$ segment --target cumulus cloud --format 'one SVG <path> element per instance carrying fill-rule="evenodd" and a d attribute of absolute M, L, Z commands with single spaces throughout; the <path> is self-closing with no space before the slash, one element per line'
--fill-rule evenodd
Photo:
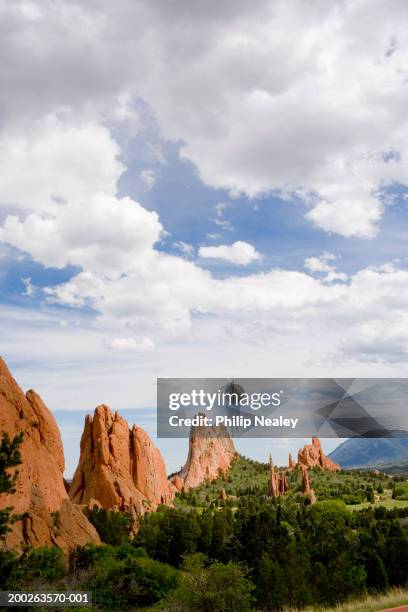
<path fill-rule="evenodd" d="M 116 197 L 117 182 L 125 167 L 118 161 L 119 148 L 106 129 L 98 124 L 77 125 L 47 116 L 32 129 L 21 131 L 18 137 L 6 134 L 1 140 L 0 155 L 4 172 L 0 178 L 0 205 L 9 209 L 12 204 L 16 212 L 7 215 L 0 229 L 0 240 L 29 253 L 35 260 L 47 267 L 79 266 L 86 271 L 107 275 L 122 274 L 135 267 L 146 265 L 145 257 L 149 258 L 152 247 L 160 238 L 162 227 L 155 212 L 149 212 L 138 203 L 127 197 Z"/>
<path fill-rule="evenodd" d="M 58 117 L 54 113 L 40 118 L 27 127 L 5 128 L 0 135 L 0 165 L 2 169 L 0 177 L 0 205 L 12 206 L 24 210 L 42 213 L 53 213 L 60 203 L 67 202 L 77 205 L 81 205 L 94 195 L 96 186 L 100 194 L 110 194 L 115 191 L 118 178 L 125 168 L 119 160 L 119 147 L 111 137 L 108 129 L 95 122 L 75 123 L 71 117 Z"/>
<path fill-rule="evenodd" d="M 149 337 L 145 337 L 140 340 L 136 340 L 135 338 L 131 337 L 127 337 L 123 338 L 118 338 L 106 339 L 105 344 L 106 348 L 114 350 L 125 351 L 135 351 L 142 352 L 149 351 L 154 349 L 154 343 Z"/>
<path fill-rule="evenodd" d="M 74 109 L 76 117 L 126 118 L 135 101 L 141 99 L 152 109 L 164 138 L 182 143 L 182 155 L 196 165 L 203 182 L 229 190 L 232 196 L 244 193 L 251 197 L 270 191 L 285 196 L 297 195 L 308 206 L 307 218 L 320 229 L 342 235 L 371 238 L 376 235 L 384 211 L 382 190 L 396 183 L 407 184 L 408 122 L 405 110 L 405 91 L 408 36 L 402 25 L 408 17 L 408 5 L 401 0 L 371 0 L 322 2 L 247 0 L 207 3 L 204 12 L 197 2 L 171 4 L 142 0 L 121 0 L 113 6 L 108 0 L 66 3 L 47 1 L 2 3 L 1 53 L 8 70 L 2 73 L 0 85 L 3 95 L 0 122 L 19 125 L 22 113 L 30 123 L 33 117 L 59 109 Z"/>
<path fill-rule="evenodd" d="M 204 259 L 209 258 L 218 259 L 239 265 L 247 265 L 261 259 L 261 256 L 251 244 L 243 241 L 237 241 L 230 245 L 208 246 L 201 246 L 199 250 L 199 256 Z"/>
<path fill-rule="evenodd" d="M 68 281 L 44 290 L 48 302 L 76 308 L 90 307 L 95 313 L 94 332 L 110 339 L 103 346 L 122 352 L 148 349 L 150 345 L 142 338 L 149 338 L 155 344 L 183 338 L 187 341 L 197 333 L 196 314 L 219 322 L 212 330 L 206 329 L 207 342 L 217 344 L 220 340 L 220 324 L 225 338 L 235 338 L 236 329 L 240 329 L 239 340 L 261 345 L 268 337 L 289 350 L 292 338 L 302 336 L 307 344 L 315 346 L 309 355 L 315 359 L 327 358 L 327 341 L 333 353 L 341 353 L 344 359 L 361 351 L 373 360 L 392 353 L 401 361 L 408 358 L 401 332 L 408 305 L 408 272 L 393 265 L 365 269 L 356 273 L 345 283 L 332 283 L 333 280 L 348 280 L 336 269 L 334 255 L 329 253 L 307 259 L 305 263 L 308 273 L 279 269 L 243 276 L 218 279 L 192 261 L 165 253 L 156 248 L 163 229 L 156 213 L 148 211 L 130 198 L 117 196 L 117 185 L 123 167 L 118 160 L 118 145 L 101 125 L 86 124 L 90 134 L 102 135 L 103 147 L 85 147 L 86 161 L 73 143 L 85 143 L 83 125 L 63 124 L 59 120 L 56 124 L 59 135 L 59 163 L 54 159 L 47 187 L 30 177 L 30 165 L 24 155 L 30 156 L 35 146 L 31 130 L 21 132 L 22 152 L 19 157 L 27 187 L 20 200 L 19 163 L 13 165 L 14 179 L 8 184 L 7 197 L 0 200 L 6 212 L 0 231 L 0 238 L 46 266 L 76 266 L 81 270 Z M 258 260 L 260 256 L 251 244 L 239 241 L 234 244 L 200 248 L 200 256 L 221 258 L 242 265 Z M 76 165 L 65 164 L 64 144 L 69 133 L 66 156 L 71 157 L 75 148 Z M 42 155 L 48 160 L 50 155 L 45 133 L 41 135 Z M 90 174 L 82 174 L 82 164 L 86 162 L 94 169 Z M 8 213 L 8 201 L 16 202 L 14 213 Z M 381 324 L 388 330 L 381 340 Z M 42 167 L 40 152 L 35 163 Z M 316 344 L 316 337 L 326 338 Z M 64 181 L 59 181 L 65 170 Z"/>
<path fill-rule="evenodd" d="M 331 255 L 307 259 L 305 272 L 281 269 L 219 279 L 184 257 L 168 255 L 157 248 L 163 229 L 157 214 L 118 192 L 119 179 L 125 168 L 116 135 L 117 122 L 130 121 L 136 100 L 143 100 L 164 139 L 179 143 L 182 156 L 194 163 L 202 180 L 211 186 L 230 190 L 231 200 L 242 193 L 254 198 L 266 191 L 305 202 L 307 218 L 320 229 L 345 236 L 374 237 L 386 207 L 383 195 L 393 183 L 408 184 L 407 165 L 406 63 L 408 36 L 401 25 L 407 20 L 408 5 L 401 1 L 360 0 L 356 2 L 229 0 L 223 3 L 171 3 L 121 0 L 114 5 L 106 0 L 68 3 L 46 0 L 40 3 L 1 2 L 0 49 L 7 70 L 1 73 L 0 146 L 0 239 L 25 252 L 44 266 L 78 268 L 69 281 L 44 289 L 48 303 L 78 308 L 89 307 L 93 342 L 109 337 L 112 349 L 131 350 L 148 338 L 156 344 L 175 338 L 197 342 L 190 350 L 204 367 L 222 340 L 235 348 L 220 354 L 232 364 L 239 346 L 255 346 L 252 367 L 260 368 L 257 358 L 267 338 L 278 352 L 277 368 L 285 356 L 289 376 L 294 356 L 301 347 L 303 361 L 327 362 L 331 352 L 353 360 L 360 350 L 374 361 L 393 354 L 402 362 L 408 360 L 405 339 L 408 273 L 403 267 L 364 268 L 347 279 L 336 267 Z M 201 246 L 200 257 L 217 257 L 243 266 L 261 257 L 252 245 L 239 241 L 231 245 Z M 231 229 L 224 206 L 217 206 L 214 219 L 220 229 Z M 61 330 L 66 343 L 74 343 L 72 330 Z M 201 360 L 198 338 L 206 345 L 206 362 Z"/>
<path fill-rule="evenodd" d="M 336 255 L 326 252 L 318 257 L 310 257 L 305 259 L 304 267 L 314 274 L 322 274 L 325 281 L 331 282 L 337 280 L 346 281 L 348 277 L 343 273 L 337 271 L 336 266 L 330 263 L 337 259 Z"/>
<path fill-rule="evenodd" d="M 37 291 L 37 288 L 33 285 L 30 277 L 25 277 L 27 278 L 21 278 L 21 280 L 25 288 L 23 295 L 27 296 L 28 297 L 34 297 Z"/>

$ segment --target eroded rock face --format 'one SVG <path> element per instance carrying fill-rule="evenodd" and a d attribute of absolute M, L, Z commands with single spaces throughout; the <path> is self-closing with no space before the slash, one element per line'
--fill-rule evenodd
<path fill-rule="evenodd" d="M 301 467 L 302 473 L 302 477 L 303 491 L 305 495 L 309 498 L 311 504 L 314 504 L 316 501 L 316 496 L 314 491 L 311 487 L 310 485 L 308 469 L 305 465 Z"/>
<path fill-rule="evenodd" d="M 0 432 L 6 432 L 12 438 L 23 430 L 24 438 L 20 447 L 23 463 L 17 467 L 18 475 L 14 493 L 0 495 L 0 507 L 13 506 L 13 514 L 24 514 L 24 518 L 14 523 L 5 540 L 6 547 L 19 549 L 23 546 L 51 545 L 56 544 L 68 551 L 77 545 L 88 543 L 101 543 L 98 534 L 79 508 L 75 507 L 69 500 L 63 478 L 64 458 L 63 448 L 59 430 L 54 418 L 37 393 L 31 390 L 25 395 L 11 375 L 4 361 L 0 357 Z"/>
<path fill-rule="evenodd" d="M 174 486 L 167 480 L 166 467 L 163 458 L 159 450 L 153 444 L 147 433 L 139 427 L 133 426 L 131 433 L 131 437 L 133 449 L 133 479 L 137 489 L 149 500 L 156 504 L 169 504 L 173 499 L 175 492 Z"/>
<path fill-rule="evenodd" d="M 288 479 L 285 473 L 283 472 L 276 471 L 273 462 L 271 454 L 269 456 L 269 481 L 268 485 L 269 491 L 269 495 L 273 497 L 277 497 L 285 494 L 289 489 L 289 484 Z"/>
<path fill-rule="evenodd" d="M 159 450 L 155 447 L 147 434 L 139 427 L 129 428 L 127 421 L 115 411 L 114 415 L 108 406 L 102 405 L 96 408 L 93 416 L 86 416 L 84 431 L 81 440 L 81 450 L 79 463 L 74 475 L 69 494 L 71 500 L 79 504 L 99 504 L 102 508 L 116 510 L 125 510 L 138 515 L 154 509 L 161 503 L 170 503 L 174 496 L 175 488 L 167 479 L 165 465 Z"/>
<path fill-rule="evenodd" d="M 324 455 L 319 438 L 313 436 L 312 443 L 304 446 L 304 448 L 298 451 L 298 464 L 300 467 L 304 466 L 308 468 L 319 467 L 324 470 L 331 471 L 340 471 L 340 466 Z"/>
<path fill-rule="evenodd" d="M 296 468 L 296 462 L 293 457 L 292 453 L 289 453 L 289 459 L 288 466 L 289 470 L 292 470 Z"/>
<path fill-rule="evenodd" d="M 217 478 L 221 475 L 227 473 L 231 466 L 237 455 L 233 442 L 227 430 L 224 426 L 214 426 L 210 427 L 200 426 L 195 426 L 191 428 L 189 441 L 189 450 L 186 464 L 180 472 L 172 478 L 172 482 L 177 489 L 187 491 L 190 489 L 198 486 L 207 480 L 212 480 Z"/>

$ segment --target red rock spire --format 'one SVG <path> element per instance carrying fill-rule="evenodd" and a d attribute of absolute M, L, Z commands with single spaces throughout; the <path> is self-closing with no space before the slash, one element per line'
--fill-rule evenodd
<path fill-rule="evenodd" d="M 202 426 L 193 426 L 190 432 L 188 457 L 185 465 L 179 473 L 173 477 L 172 482 L 178 490 L 188 490 L 201 484 L 207 480 L 212 480 L 217 478 L 221 475 L 227 473 L 237 456 L 237 453 L 232 440 L 227 430 L 224 426 L 214 426 L 210 427 Z"/>
<path fill-rule="evenodd" d="M 12 438 L 20 432 L 24 431 L 24 436 L 20 449 L 23 462 L 19 465 L 15 493 L 1 495 L 0 508 L 12 506 L 14 514 L 23 514 L 24 518 L 13 523 L 5 539 L 5 547 L 21 549 L 26 546 L 42 546 L 59 545 L 66 553 L 78 545 L 84 545 L 88 543 L 100 543 L 99 536 L 80 508 L 69 501 L 63 479 L 64 461 L 63 447 L 59 430 L 54 417 L 36 392 L 31 390 L 25 395 L 10 373 L 4 361 L 0 357 L 0 432 L 6 432 Z"/>
<path fill-rule="evenodd" d="M 107 405 L 101 405 L 96 408 L 93 416 L 86 416 L 84 430 L 81 440 L 81 452 L 79 462 L 73 478 L 69 493 L 71 500 L 82 504 L 97 505 L 106 509 L 126 510 L 138 515 L 155 508 L 161 503 L 170 504 L 176 490 L 167 478 L 165 465 L 159 450 L 154 446 L 149 436 L 140 427 L 134 426 L 130 430 L 126 420 L 117 412 L 113 413 Z"/>

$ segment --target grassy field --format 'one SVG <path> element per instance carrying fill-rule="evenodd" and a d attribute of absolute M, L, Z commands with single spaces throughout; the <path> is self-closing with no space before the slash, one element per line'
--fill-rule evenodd
<path fill-rule="evenodd" d="M 335 473 L 314 469 L 309 471 L 310 481 L 318 500 L 335 499 L 341 499 L 350 511 L 357 511 L 368 507 L 383 506 L 389 509 L 395 507 L 408 507 L 408 499 L 404 500 L 392 499 L 393 488 L 396 484 L 396 477 L 359 470 L 343 470 Z M 260 463 L 244 457 L 239 456 L 226 476 L 204 484 L 186 494 L 182 494 L 177 497 L 175 502 L 177 506 L 195 507 L 199 511 L 207 507 L 213 507 L 220 504 L 221 490 L 226 492 L 228 503 L 233 509 L 236 505 L 236 501 L 239 497 L 247 495 L 268 495 L 268 488 L 269 468 L 267 464 Z M 289 492 L 285 495 L 285 499 L 295 499 L 303 496 L 301 470 L 294 470 L 286 473 L 289 481 Z"/>
<path fill-rule="evenodd" d="M 316 607 L 303 609 L 302 612 L 322 611 L 327 612 L 371 612 L 380 611 L 385 609 L 408 605 L 408 590 L 393 589 L 387 593 L 376 597 L 374 596 L 369 596 L 363 600 L 355 600 L 339 605 L 334 608 L 328 608 Z M 292 608 L 285 608 L 285 612 L 295 612 Z"/>
<path fill-rule="evenodd" d="M 390 489 L 386 489 L 383 495 L 379 496 L 379 499 L 376 500 L 374 504 L 367 502 L 363 502 L 359 504 L 353 505 L 347 505 L 347 508 L 352 511 L 359 510 L 373 506 L 382 506 L 388 509 L 394 508 L 395 507 L 399 508 L 408 507 L 408 500 L 400 500 L 392 499 L 392 492 Z"/>

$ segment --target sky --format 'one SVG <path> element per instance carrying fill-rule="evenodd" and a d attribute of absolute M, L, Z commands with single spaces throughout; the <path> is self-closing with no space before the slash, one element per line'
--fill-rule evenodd
<path fill-rule="evenodd" d="M 60 421 L 70 466 L 76 461 L 72 431 L 82 430 L 83 414 L 102 402 L 127 413 L 132 421 L 147 423 L 155 411 L 156 377 L 309 377 L 407 376 L 408 366 L 408 124 L 407 107 L 408 4 L 403 0 L 227 0 L 223 1 L 93 0 L 0 0 L 0 351 L 23 388 L 35 387 Z M 168 450 L 172 466 L 183 463 L 184 448 Z"/>

